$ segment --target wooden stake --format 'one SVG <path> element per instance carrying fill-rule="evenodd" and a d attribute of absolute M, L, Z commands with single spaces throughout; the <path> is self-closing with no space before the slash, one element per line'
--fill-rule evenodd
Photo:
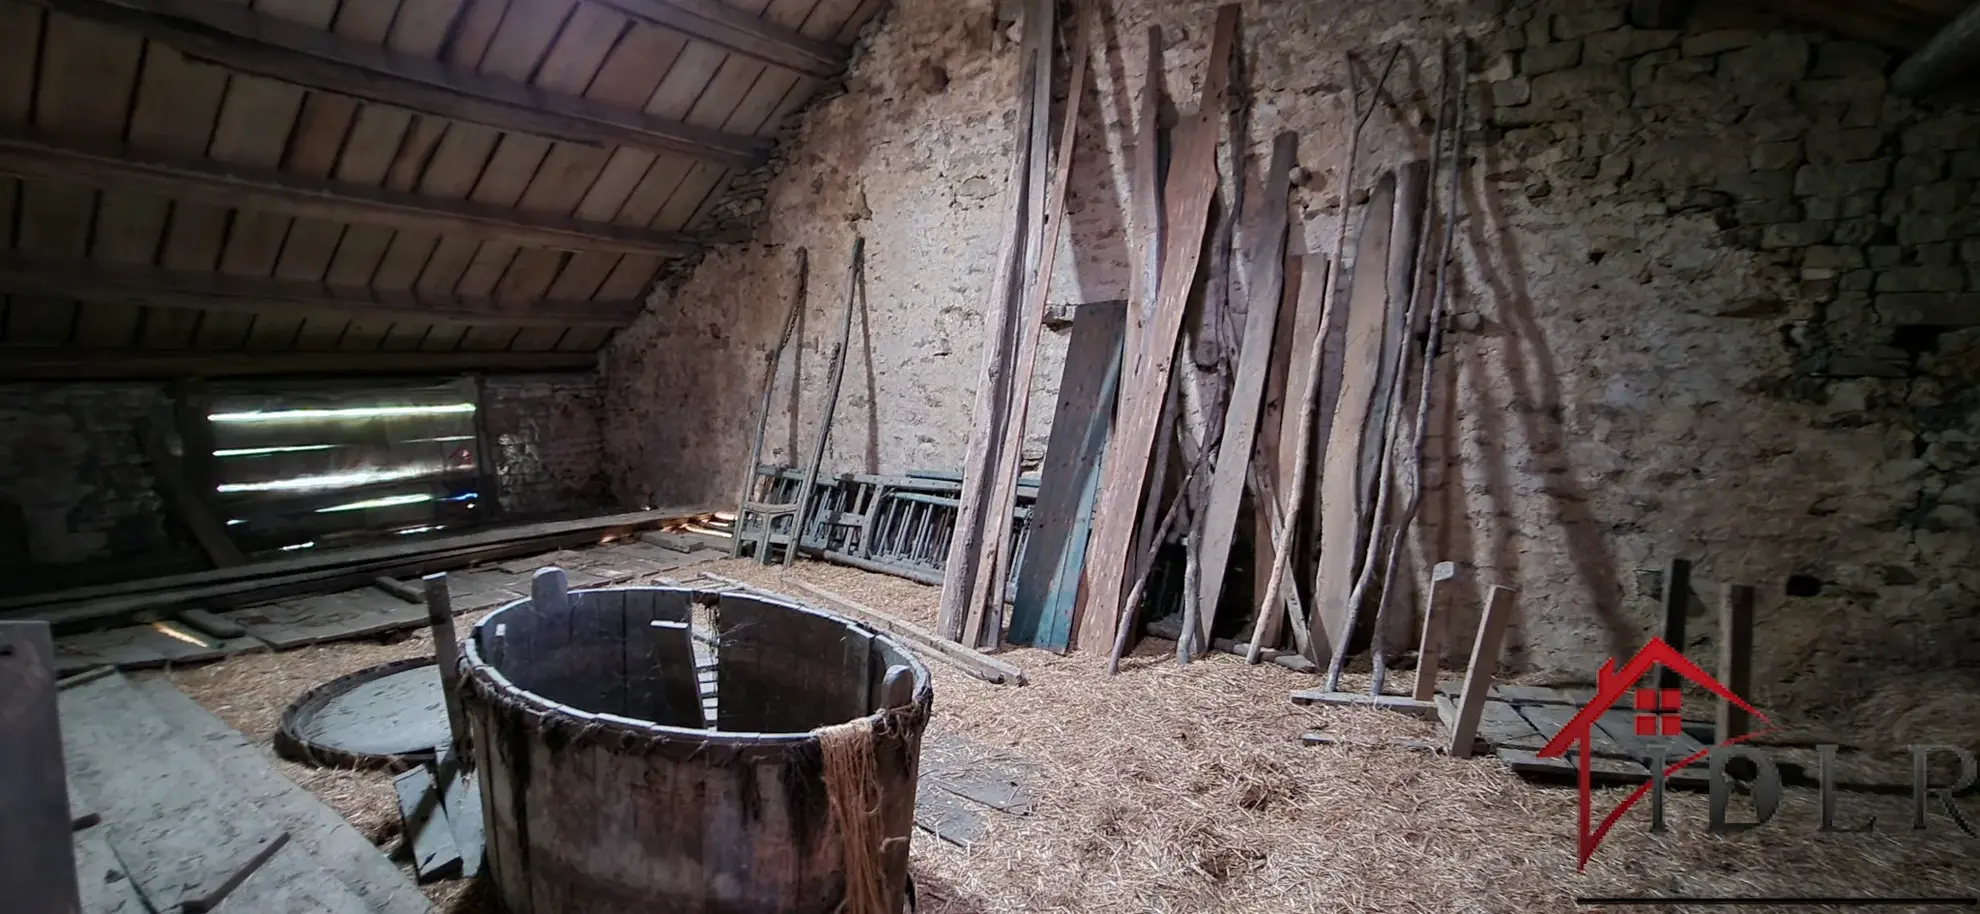
<path fill-rule="evenodd" d="M 446 573 L 426 575 L 422 580 L 424 599 L 429 612 L 429 621 L 434 643 L 434 655 L 442 687 L 443 699 L 452 742 L 451 758 L 469 758 L 469 727 L 459 698 L 459 653 Z"/>
<path fill-rule="evenodd" d="M 1416 681 L 1413 696 L 1418 701 L 1429 702 L 1435 699 L 1438 671 L 1441 661 L 1444 631 L 1448 626 L 1441 609 L 1441 601 L 1447 597 L 1450 586 L 1440 586 L 1456 577 L 1456 564 L 1448 561 L 1437 563 L 1433 568 L 1425 600 Z"/>
<path fill-rule="evenodd" d="M 1719 681 L 1737 696 L 1749 698 L 1751 684 L 1755 591 L 1751 586 L 1725 584 L 1719 609 Z M 1721 698 L 1718 703 L 1715 725 L 1715 746 L 1745 735 L 1750 731 L 1750 720 L 1747 711 Z"/>
<path fill-rule="evenodd" d="M 1513 611 L 1513 590 L 1503 586 L 1493 586 L 1480 621 L 1455 720 L 1451 722 L 1450 754 L 1458 758 L 1468 758 L 1472 751 L 1481 714 L 1492 685 L 1504 636 Z"/>
<path fill-rule="evenodd" d="M 1685 648 L 1686 621 L 1692 601 L 1692 590 L 1690 582 L 1691 562 L 1684 559 L 1671 559 L 1663 581 L 1665 614 L 1662 638 L 1672 649 L 1682 654 Z M 1678 689 L 1683 680 L 1677 672 L 1667 666 L 1659 666 L 1659 687 L 1665 689 Z"/>

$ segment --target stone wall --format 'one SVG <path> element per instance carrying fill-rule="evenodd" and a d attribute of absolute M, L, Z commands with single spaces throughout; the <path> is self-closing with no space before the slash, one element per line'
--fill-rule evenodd
<path fill-rule="evenodd" d="M 1413 575 L 1442 558 L 1467 565 L 1456 624 L 1469 627 L 1486 584 L 1507 583 L 1521 592 L 1509 659 L 1517 667 L 1586 678 L 1610 654 L 1630 652 L 1657 628 L 1654 571 L 1675 555 L 1692 558 L 1708 605 L 1727 581 L 1759 586 L 1758 701 L 1773 707 L 1896 708 L 1897 669 L 1947 679 L 1980 661 L 1980 573 L 1971 569 L 1980 492 L 1972 375 L 1980 371 L 1980 108 L 1963 99 L 1907 102 L 1886 93 L 1887 54 L 1729 2 L 1698 5 L 1681 32 L 1631 28 L 1620 0 L 1388 0 L 1349 4 L 1246 2 L 1243 52 L 1252 113 L 1244 167 L 1255 178 L 1278 130 L 1301 135 L 1297 248 L 1328 249 L 1337 220 L 1346 121 L 1344 50 L 1360 53 L 1365 86 L 1387 45 L 1406 47 L 1365 139 L 1355 186 L 1427 150 L 1437 41 L 1462 32 L 1471 42 L 1473 111 L 1452 325 L 1434 407 L 1429 504 L 1409 561 Z M 866 41 L 841 94 L 803 115 L 751 242 L 714 249 L 616 340 L 608 356 L 608 470 L 620 496 L 642 502 L 730 497 L 746 455 L 766 355 L 795 289 L 795 248 L 813 255 L 795 395 L 780 392 L 770 440 L 773 460 L 807 450 L 845 297 L 844 260 L 855 233 L 867 237 L 867 279 L 827 470 L 956 466 L 967 438 L 1011 137 L 1015 33 L 989 0 L 949 4 L 899 3 Z M 1113 0 L 1100 12 L 1103 59 L 1086 94 L 1054 304 L 1124 297 L 1126 172 L 1148 25 L 1162 26 L 1167 96 L 1188 109 L 1198 95 L 1214 3 Z M 1030 454 L 1041 450 L 1064 337 L 1048 331 L 1036 378 Z M 1694 657 L 1710 658 L 1711 616 L 1703 607 L 1692 623 Z"/>
<path fill-rule="evenodd" d="M 602 468 L 601 395 L 596 374 L 569 374 L 490 376 L 483 381 L 483 423 L 490 441 L 494 446 L 501 507 L 508 516 L 519 517 L 585 513 L 610 506 Z"/>
<path fill-rule="evenodd" d="M 162 386 L 147 384 L 15 384 L 0 385 L 0 567 L 68 564 L 156 553 L 170 548 L 163 507 L 139 443 L 139 423 L 151 415 L 170 422 L 169 404 Z"/>

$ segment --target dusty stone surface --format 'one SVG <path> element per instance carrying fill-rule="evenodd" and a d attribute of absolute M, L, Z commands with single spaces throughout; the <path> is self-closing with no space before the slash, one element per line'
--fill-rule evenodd
<path fill-rule="evenodd" d="M 1956 98 L 1906 102 L 1886 93 L 1887 53 L 1735 4 L 1698 4 L 1681 32 L 1634 30 L 1610 0 L 1405 0 L 1333 5 L 1276 0 L 1245 4 L 1244 51 L 1251 106 L 1244 168 L 1261 173 L 1276 131 L 1301 134 L 1295 248 L 1330 248 L 1345 150 L 1345 50 L 1360 53 L 1366 83 L 1387 45 L 1405 44 L 1386 102 L 1370 123 L 1354 188 L 1428 148 L 1437 41 L 1460 32 L 1471 39 L 1473 113 L 1451 331 L 1434 401 L 1427 510 L 1405 567 L 1414 576 L 1442 558 L 1466 565 L 1454 625 L 1467 634 L 1487 585 L 1508 583 L 1522 594 L 1508 653 L 1512 667 L 1588 677 L 1606 656 L 1631 653 L 1659 624 L 1654 573 L 1672 556 L 1697 560 L 1691 656 L 1712 662 L 1712 606 L 1723 583 L 1759 587 L 1757 701 L 1771 707 L 1889 707 L 1897 669 L 1920 671 L 1947 687 L 1979 678 L 1980 445 L 1974 439 L 1980 352 L 1980 219 L 1971 203 L 1980 169 L 1980 107 Z M 747 452 L 765 362 L 795 288 L 794 249 L 813 256 L 795 396 L 780 386 L 768 459 L 788 461 L 808 451 L 845 294 L 844 261 L 855 233 L 868 238 L 866 297 L 826 461 L 827 471 L 956 466 L 966 445 L 1004 199 L 1016 55 L 1013 30 L 990 1 L 900 3 L 867 39 L 841 94 L 808 111 L 767 190 L 752 239 L 712 250 L 693 273 L 661 289 L 648 312 L 607 353 L 607 469 L 621 498 L 652 503 L 731 497 Z M 1111 0 L 1102 12 L 1105 59 L 1085 97 L 1054 304 L 1120 299 L 1126 290 L 1126 177 L 1148 25 L 1161 25 L 1167 96 L 1185 110 L 1196 103 L 1214 3 Z M 1028 456 L 1042 451 L 1065 333 L 1047 330 L 1035 380 Z"/>
<path fill-rule="evenodd" d="M 483 423 L 494 448 L 501 506 L 511 516 L 536 516 L 581 512 L 602 508 L 609 504 L 602 464 L 601 395 L 597 376 L 588 372 L 538 375 L 491 376 L 483 380 Z"/>
<path fill-rule="evenodd" d="M 145 417 L 170 409 L 162 387 L 148 384 L 0 384 L 0 566 L 44 564 L 59 565 L 163 551 L 171 545 L 163 520 L 163 505 L 155 490 L 148 463 L 139 447 L 138 426 Z"/>

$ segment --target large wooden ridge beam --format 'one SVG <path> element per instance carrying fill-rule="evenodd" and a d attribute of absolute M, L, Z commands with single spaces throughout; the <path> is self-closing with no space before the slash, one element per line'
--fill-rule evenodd
<path fill-rule="evenodd" d="M 336 221 L 367 223 L 464 236 L 481 241 L 504 241 L 527 247 L 672 257 L 691 252 L 698 246 L 685 235 L 524 213 L 469 201 L 448 200 L 366 186 L 305 178 L 275 169 L 159 157 L 118 144 L 75 144 L 11 130 L 0 132 L 0 172 L 24 178 L 74 182 L 119 191 L 142 191 L 219 206 L 266 210 Z"/>
<path fill-rule="evenodd" d="M 524 307 L 506 307 L 492 300 L 426 296 L 410 292 L 327 286 L 314 282 L 216 274 L 68 260 L 45 260 L 0 252 L 0 291 L 87 301 L 226 312 L 318 314 L 326 312 L 396 321 L 445 321 L 499 324 L 505 326 L 598 327 L 616 329 L 629 325 L 644 306 L 637 300 L 597 302 L 535 301 Z"/>
<path fill-rule="evenodd" d="M 584 351 L 523 352 L 425 351 L 234 352 L 92 349 L 0 345 L 0 380 L 96 380 L 303 375 L 394 374 L 408 375 L 468 371 L 586 371 L 596 367 L 596 352 Z"/>
<path fill-rule="evenodd" d="M 750 14 L 718 0 L 598 0 L 603 4 L 635 19 L 666 28 L 750 58 L 817 77 L 835 76 L 848 58 L 847 48 L 809 37 L 794 30 Z"/>
<path fill-rule="evenodd" d="M 124 28 L 228 68 L 418 111 L 558 140 L 593 145 L 620 145 L 689 155 L 727 164 L 750 166 L 768 157 L 769 140 L 704 128 L 454 68 L 435 60 L 395 52 L 249 10 L 245 5 L 212 0 L 176 0 L 168 5 L 127 0 L 33 0 L 46 8 Z"/>

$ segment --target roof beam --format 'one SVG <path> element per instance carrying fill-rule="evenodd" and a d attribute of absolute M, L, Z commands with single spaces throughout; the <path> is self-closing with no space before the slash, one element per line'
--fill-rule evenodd
<path fill-rule="evenodd" d="M 1875 44 L 1889 49 L 1908 52 L 1920 47 L 1931 37 L 1933 26 L 1922 11 L 1899 4 L 1838 3 L 1831 0 L 1753 0 L 1758 6 L 1831 31 L 1843 37 Z"/>
<path fill-rule="evenodd" d="M 803 35 L 797 31 L 750 14 L 718 0 L 598 0 L 605 5 L 635 19 L 666 28 L 757 60 L 817 77 L 836 76 L 850 55 L 845 47 Z"/>
<path fill-rule="evenodd" d="M 118 144 L 63 142 L 16 130 L 0 131 L 0 172 L 24 178 L 69 181 L 102 188 L 144 191 L 218 206 L 265 210 L 337 221 L 376 224 L 459 235 L 481 241 L 504 241 L 527 247 L 676 257 L 694 251 L 698 245 L 685 235 L 513 211 L 471 201 L 449 200 L 381 188 L 307 178 L 274 169 L 160 157 Z"/>
<path fill-rule="evenodd" d="M 345 375 L 368 374 L 421 375 L 482 371 L 501 372 L 588 371 L 596 367 L 596 352 L 426 352 L 342 351 L 263 353 L 56 348 L 24 346 L 0 346 L 0 380 L 111 380 L 310 375 Z"/>
<path fill-rule="evenodd" d="M 1980 0 L 1973 4 L 1941 29 L 1922 47 L 1902 62 L 1891 77 L 1891 88 L 1897 94 L 1909 97 L 1919 97 L 1933 92 L 1980 63 Z"/>
<path fill-rule="evenodd" d="M 215 0 L 176 0 L 168 5 L 130 0 L 31 0 L 50 9 L 135 31 L 194 57 L 240 71 L 459 120 L 591 146 L 615 145 L 684 154 L 726 164 L 750 166 L 767 158 L 772 144 L 768 139 L 699 127 L 566 94 L 549 92 L 514 81 L 467 72 L 430 59 L 400 53 L 252 11 L 246 5 Z"/>
<path fill-rule="evenodd" d="M 510 326 L 595 327 L 615 329 L 629 325 L 644 307 L 640 301 L 577 302 L 573 301 L 533 301 L 522 307 L 508 307 L 491 299 L 437 298 L 405 292 L 328 286 L 313 282 L 171 270 L 147 267 L 25 257 L 17 253 L 0 253 L 0 292 L 145 306 L 263 314 L 334 314 L 391 321 L 439 321 Z"/>

